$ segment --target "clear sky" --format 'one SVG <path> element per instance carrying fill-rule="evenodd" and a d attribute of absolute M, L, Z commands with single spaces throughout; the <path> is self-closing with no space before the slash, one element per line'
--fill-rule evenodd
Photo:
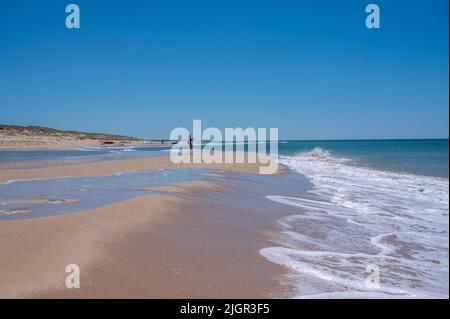
<path fill-rule="evenodd" d="M 166 138 L 176 126 L 191 128 L 193 119 L 201 119 L 204 126 L 227 127 L 278 127 L 281 139 L 421 138 L 448 137 L 449 90 L 448 1 L 352 0 L 338 1 L 324 0 L 266 1 L 226 0 L 188 1 L 100 0 L 40 1 L 0 0 L 0 124 L 39 125 L 65 129 L 119 133 L 148 138 Z M 81 10 L 81 29 L 71 31 L 65 27 L 65 6 L 70 3 L 77 3 Z M 370 3 L 379 4 L 381 11 L 381 29 L 366 29 L 365 24 L 365 6 Z"/>

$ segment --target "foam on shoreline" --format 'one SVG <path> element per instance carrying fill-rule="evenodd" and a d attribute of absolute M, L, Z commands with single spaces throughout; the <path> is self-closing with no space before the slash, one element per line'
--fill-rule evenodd
<path fill-rule="evenodd" d="M 448 179 L 380 171 L 347 164 L 348 159 L 335 158 L 325 151 L 317 149 L 310 152 L 280 158 L 281 163 L 309 178 L 315 187 L 304 197 L 291 197 L 280 194 L 271 194 L 266 197 L 272 201 L 297 208 L 301 214 L 284 217 L 279 222 L 282 232 L 278 247 L 269 247 L 259 251 L 265 258 L 289 268 L 294 274 L 311 276 L 325 284 L 320 291 L 302 289 L 302 282 L 298 281 L 298 297 L 327 293 L 323 296 L 345 295 L 346 290 L 350 298 L 353 294 L 368 297 L 393 296 L 427 298 L 431 297 L 448 298 L 449 288 L 448 252 L 449 188 Z M 376 289 L 365 287 L 366 267 L 373 264 L 380 268 L 380 288 Z"/>

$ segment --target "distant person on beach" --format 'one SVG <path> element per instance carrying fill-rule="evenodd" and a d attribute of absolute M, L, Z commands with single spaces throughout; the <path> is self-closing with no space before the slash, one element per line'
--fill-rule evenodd
<path fill-rule="evenodd" d="M 190 134 L 189 137 L 189 147 L 192 152 L 193 146 L 193 140 Z"/>

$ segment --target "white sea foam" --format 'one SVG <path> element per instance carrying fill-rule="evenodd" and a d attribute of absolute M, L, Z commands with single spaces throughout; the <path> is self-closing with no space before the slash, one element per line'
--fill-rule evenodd
<path fill-rule="evenodd" d="M 259 252 L 269 260 L 288 267 L 304 281 L 306 276 L 323 282 L 322 290 L 311 292 L 301 288 L 303 283 L 299 282 L 299 297 L 311 296 L 322 297 L 342 296 L 355 297 L 373 296 L 377 297 L 448 297 L 449 289 L 449 253 L 449 184 L 448 179 L 382 171 L 350 165 L 348 159 L 336 158 L 320 148 L 309 152 L 280 158 L 279 162 L 309 178 L 315 187 L 303 197 L 290 197 L 279 195 L 268 195 L 267 199 L 298 208 L 299 214 L 286 217 L 279 221 L 283 231 L 279 240 L 280 246 L 264 248 Z M 365 287 L 366 267 L 373 264 L 380 268 L 380 287 L 376 289 Z"/>
<path fill-rule="evenodd" d="M 21 210 L 12 210 L 10 211 L 0 211 L 0 215 L 12 215 L 24 212 Z"/>
<path fill-rule="evenodd" d="M 48 180 L 52 179 L 56 179 L 72 177 L 74 176 L 62 176 L 60 177 L 56 177 L 42 178 L 38 178 L 20 179 L 14 179 L 8 180 L 2 183 L 0 183 L 0 185 L 4 185 L 21 182 L 32 181 Z"/>

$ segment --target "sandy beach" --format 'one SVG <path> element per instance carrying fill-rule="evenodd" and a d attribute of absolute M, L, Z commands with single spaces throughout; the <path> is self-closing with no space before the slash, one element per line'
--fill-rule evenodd
<path fill-rule="evenodd" d="M 29 169 L 1 170 L 0 177 L 2 183 L 15 179 L 45 179 L 66 176 L 98 176 L 130 171 L 140 171 L 207 167 L 215 171 L 203 175 L 205 179 L 150 188 L 158 194 L 140 196 L 89 210 L 54 216 L 15 220 L 3 220 L 0 224 L 1 252 L 0 285 L 0 296 L 4 298 L 178 298 L 266 298 L 288 294 L 290 287 L 282 284 L 281 278 L 286 269 L 263 259 L 258 250 L 270 244 L 264 232 L 273 229 L 275 217 L 269 215 L 262 218 L 255 218 L 255 211 L 239 209 L 233 204 L 208 200 L 207 194 L 220 194 L 236 186 L 230 178 L 220 182 L 226 172 L 253 174 L 257 172 L 258 164 L 218 164 L 213 166 L 205 164 L 188 164 L 177 166 L 167 157 L 157 158 L 134 159 L 75 164 Z M 67 289 L 65 285 L 65 267 L 69 264 L 78 264 L 81 271 L 81 289 Z M 4 203 L 41 204 L 42 200 L 31 199 L 27 201 L 11 200 Z M 73 203 L 77 199 L 67 199 L 65 204 Z M 212 177 L 216 181 L 206 181 Z"/>

